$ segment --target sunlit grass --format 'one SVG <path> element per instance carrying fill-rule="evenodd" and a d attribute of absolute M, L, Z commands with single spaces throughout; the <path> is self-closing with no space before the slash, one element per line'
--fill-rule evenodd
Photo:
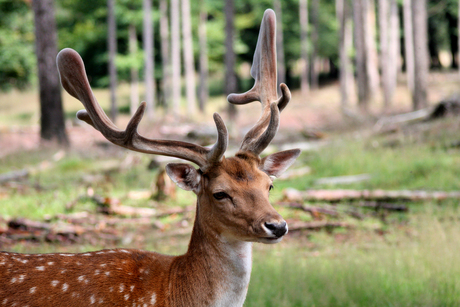
<path fill-rule="evenodd" d="M 248 296 L 245 306 L 458 306 L 458 298 L 460 294 L 460 263 L 457 258 L 460 248 L 460 230 L 458 205 L 452 205 L 442 209 L 442 217 L 439 216 L 438 207 L 432 204 L 425 204 L 421 213 L 412 216 L 410 232 L 393 229 L 386 238 L 370 233 L 354 233 L 348 242 L 338 243 L 333 240 L 315 241 L 314 247 L 309 247 L 299 244 L 280 245 L 275 247 L 256 247 L 254 255 L 254 267 Z M 446 220 L 446 215 L 453 218 Z M 365 238 L 355 238 L 361 236 Z"/>

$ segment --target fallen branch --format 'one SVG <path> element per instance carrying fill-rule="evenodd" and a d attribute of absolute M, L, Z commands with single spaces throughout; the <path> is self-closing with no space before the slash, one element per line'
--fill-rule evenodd
<path fill-rule="evenodd" d="M 290 208 L 302 210 L 302 211 L 307 212 L 315 216 L 319 214 L 324 214 L 334 216 L 338 216 L 339 214 L 336 210 L 319 207 L 315 207 L 309 206 L 296 202 L 288 203 L 284 202 L 280 202 L 279 205 Z"/>
<path fill-rule="evenodd" d="M 408 207 L 406 205 L 398 204 L 387 203 L 377 202 L 364 202 L 359 204 L 359 206 L 368 208 L 383 209 L 389 211 L 393 211 L 406 212 L 408 211 Z"/>
<path fill-rule="evenodd" d="M 8 182 L 13 181 L 20 180 L 24 179 L 28 177 L 30 172 L 26 169 L 22 169 L 22 170 L 8 172 L 6 173 L 0 174 L 0 183 Z"/>
<path fill-rule="evenodd" d="M 427 118 L 431 113 L 431 108 L 426 108 L 424 109 L 423 109 L 407 113 L 386 117 L 379 119 L 373 127 L 374 131 L 378 132 L 385 126 L 400 124 L 412 121 L 422 120 Z"/>
<path fill-rule="evenodd" d="M 351 227 L 349 223 L 337 221 L 317 221 L 305 222 L 295 221 L 289 223 L 289 230 L 290 232 L 294 231 L 307 230 L 316 230 L 324 228 L 328 228 L 347 227 Z"/>
<path fill-rule="evenodd" d="M 449 199 L 460 199 L 460 191 L 447 192 L 443 191 L 437 191 L 431 192 L 425 191 L 395 190 L 397 191 L 379 190 L 346 190 L 342 189 L 338 190 L 314 190 L 300 191 L 293 189 L 285 189 L 283 193 L 286 201 L 326 201 L 330 202 L 347 201 L 359 200 L 380 201 L 423 201 L 432 200 L 437 201 Z"/>

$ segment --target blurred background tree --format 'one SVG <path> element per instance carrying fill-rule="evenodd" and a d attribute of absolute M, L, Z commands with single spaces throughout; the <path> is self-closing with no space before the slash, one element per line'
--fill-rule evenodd
<path fill-rule="evenodd" d="M 0 6 L 0 34 L 0 90 L 5 91 L 15 88 L 23 89 L 32 83 L 36 75 L 36 58 L 34 55 L 34 36 L 33 13 L 27 3 L 22 1 L 1 1 Z"/>
<path fill-rule="evenodd" d="M 232 43 L 235 60 L 236 85 L 233 91 L 245 91 L 253 85 L 249 72 L 261 17 L 265 8 L 276 7 L 281 22 L 279 26 L 282 48 L 278 48 L 284 68 L 286 83 L 294 90 L 301 87 L 301 75 L 308 77 L 308 83 L 303 82 L 304 92 L 338 79 L 341 71 L 340 83 L 346 84 L 341 89 L 343 106 L 355 105 L 354 96 L 361 101 L 356 111 L 366 113 L 377 97 L 385 97 L 386 106 L 390 106 L 395 79 L 403 72 L 408 72 L 408 86 L 414 95 L 414 109 L 426 106 L 417 89 L 426 87 L 411 85 L 422 81 L 413 80 L 413 70 L 417 70 L 426 64 L 412 63 L 412 59 L 421 60 L 412 54 L 421 50 L 411 46 L 409 42 L 420 43 L 420 39 L 410 36 L 427 34 L 427 42 L 422 44 L 429 54 L 428 63 L 430 69 L 458 68 L 458 0 L 428 0 L 419 6 L 426 10 L 425 25 L 421 29 L 410 26 L 421 17 L 409 19 L 414 9 L 409 0 L 380 1 L 376 0 L 310 0 L 232 0 L 222 1 L 212 0 L 190 1 L 190 10 L 174 12 L 188 2 L 161 0 L 151 0 L 151 11 L 153 51 L 154 71 L 146 75 L 153 75 L 153 85 L 146 88 L 154 88 L 155 108 L 164 107 L 167 112 L 176 111 L 182 98 L 189 105 L 187 116 L 191 116 L 195 107 L 204 110 L 207 95 L 223 95 L 229 85 L 225 75 L 225 54 L 230 50 L 226 45 L 227 34 L 225 17 L 227 4 L 233 2 L 234 10 Z M 58 50 L 69 46 L 79 52 L 85 62 L 91 84 L 95 87 L 109 87 L 107 35 L 107 0 L 80 1 L 76 0 L 54 0 L 58 33 Z M 0 90 L 21 89 L 35 85 L 37 72 L 34 51 L 34 32 L 31 1 L 5 0 L 0 3 Z M 143 1 L 115 0 L 117 55 L 116 59 L 117 77 L 120 83 L 131 83 L 131 99 L 128 108 L 132 109 L 137 105 L 136 100 L 146 100 L 146 93 L 140 85 L 145 79 L 146 58 L 144 54 L 145 33 Z M 175 30 L 171 16 L 179 20 L 179 29 Z M 447 65 L 441 58 L 441 52 L 448 55 Z M 200 72 L 200 77 L 196 85 L 192 79 Z M 181 58 L 173 58 L 179 52 Z M 424 74 L 414 74 L 419 78 Z"/>

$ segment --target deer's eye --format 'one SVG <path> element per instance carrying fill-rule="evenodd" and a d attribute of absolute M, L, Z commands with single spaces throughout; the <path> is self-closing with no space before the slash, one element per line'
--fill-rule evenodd
<path fill-rule="evenodd" d="M 224 192 L 216 192 L 218 193 L 214 193 L 213 196 L 215 199 L 220 200 L 224 199 L 225 198 L 230 198 L 228 194 Z"/>

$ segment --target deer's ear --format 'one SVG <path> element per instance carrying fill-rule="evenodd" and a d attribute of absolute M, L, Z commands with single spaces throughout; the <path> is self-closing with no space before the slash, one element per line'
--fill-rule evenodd
<path fill-rule="evenodd" d="M 292 150 L 282 151 L 267 156 L 263 158 L 260 168 L 262 171 L 266 173 L 270 176 L 278 177 L 292 165 L 300 154 L 300 149 L 294 149 Z"/>
<path fill-rule="evenodd" d="M 200 173 L 194 167 L 189 164 L 181 163 L 171 163 L 166 165 L 166 171 L 169 177 L 181 188 L 188 191 L 192 191 L 197 192 L 201 178 Z"/>

